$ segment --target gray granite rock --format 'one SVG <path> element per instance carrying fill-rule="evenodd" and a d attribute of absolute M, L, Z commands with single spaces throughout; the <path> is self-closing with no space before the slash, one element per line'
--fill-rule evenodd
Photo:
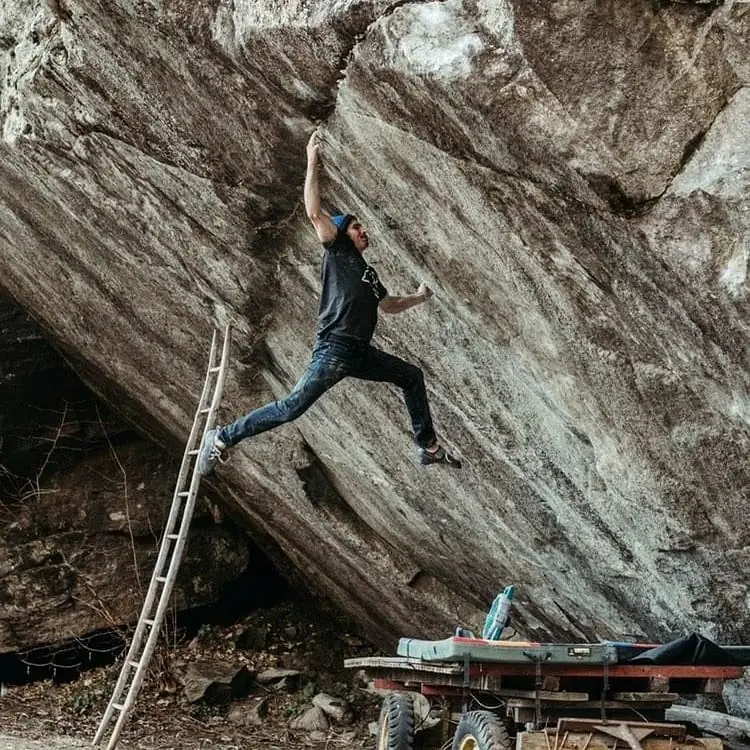
<path fill-rule="evenodd" d="M 212 484 L 230 511 L 299 582 L 324 593 L 384 647 L 401 635 L 444 637 L 458 623 L 477 624 L 499 588 L 516 583 L 513 625 L 528 638 L 666 637 L 695 628 L 720 641 L 748 636 L 748 509 L 750 422 L 747 291 L 746 103 L 750 17 L 744 3 L 528 2 L 331 3 L 192 3 L 69 3 L 66 19 L 29 0 L 0 3 L 0 29 L 6 64 L 0 101 L 0 283 L 53 334 L 55 344 L 91 387 L 152 439 L 180 444 L 189 429 L 213 326 L 234 323 L 232 362 L 220 419 L 228 420 L 287 391 L 304 369 L 314 333 L 321 251 L 301 209 L 305 143 L 314 126 L 322 124 L 325 204 L 356 211 L 373 236 L 368 256 L 392 293 L 411 292 L 423 278 L 436 290 L 430 304 L 382 321 L 374 343 L 423 366 L 438 430 L 466 460 L 461 474 L 417 467 L 403 403 L 388 387 L 346 380 L 296 423 L 239 446 Z"/>

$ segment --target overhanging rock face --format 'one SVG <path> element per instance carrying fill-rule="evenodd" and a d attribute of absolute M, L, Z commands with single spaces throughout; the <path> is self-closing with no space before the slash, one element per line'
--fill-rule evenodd
<path fill-rule="evenodd" d="M 329 204 L 358 213 L 374 238 L 368 256 L 392 293 L 410 292 L 423 277 L 437 292 L 430 304 L 380 323 L 377 343 L 424 366 L 438 429 L 467 459 L 462 473 L 417 468 L 400 397 L 384 386 L 345 380 L 296 423 L 244 443 L 213 485 L 267 548 L 353 615 L 383 644 L 400 635 L 439 636 L 458 622 L 475 625 L 499 587 L 514 581 L 521 591 L 514 624 L 530 637 L 666 636 L 691 628 L 728 640 L 747 636 L 749 383 L 747 306 L 749 9 L 747 3 L 556 2 L 298 3 L 223 2 L 163 3 L 16 0 L 0 4 L 0 38 L 4 47 L 0 205 L 2 283 L 49 332 L 92 387 L 157 440 L 180 441 L 189 428 L 212 326 L 234 323 L 233 363 L 221 415 L 227 420 L 289 389 L 307 361 L 317 308 L 319 249 L 301 207 L 305 143 L 314 124 L 323 119 L 324 194 Z"/>

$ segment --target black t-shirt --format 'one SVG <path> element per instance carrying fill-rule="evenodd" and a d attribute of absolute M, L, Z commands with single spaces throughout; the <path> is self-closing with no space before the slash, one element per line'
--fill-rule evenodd
<path fill-rule="evenodd" d="M 368 265 L 349 237 L 344 233 L 338 232 L 336 238 L 326 246 L 321 271 L 322 290 L 320 302 L 318 335 L 322 336 L 331 333 L 353 337 L 359 340 L 369 342 L 373 334 L 377 322 L 378 302 L 389 294 L 378 278 L 376 271 Z"/>

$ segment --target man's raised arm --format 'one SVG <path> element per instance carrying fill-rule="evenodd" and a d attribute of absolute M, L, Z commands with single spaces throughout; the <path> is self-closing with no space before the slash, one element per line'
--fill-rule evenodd
<path fill-rule="evenodd" d="M 320 162 L 318 136 L 314 130 L 307 145 L 307 167 L 304 190 L 304 198 L 307 215 L 314 227 L 321 242 L 326 243 L 335 239 L 338 230 L 326 213 L 322 211 L 321 206 L 319 188 L 318 167 Z"/>

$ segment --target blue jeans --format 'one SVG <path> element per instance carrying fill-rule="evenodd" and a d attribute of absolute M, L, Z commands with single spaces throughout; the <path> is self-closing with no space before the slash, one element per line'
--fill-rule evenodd
<path fill-rule="evenodd" d="M 402 389 L 405 403 L 411 419 L 415 442 L 422 447 L 429 447 L 436 440 L 429 408 L 423 374 L 421 369 L 399 358 L 376 349 L 368 343 L 347 337 L 330 334 L 323 339 L 317 340 L 307 369 L 290 393 L 284 398 L 256 409 L 219 430 L 218 438 L 229 446 L 298 418 L 322 395 L 342 379 L 348 376 L 370 381 L 391 383 Z"/>

